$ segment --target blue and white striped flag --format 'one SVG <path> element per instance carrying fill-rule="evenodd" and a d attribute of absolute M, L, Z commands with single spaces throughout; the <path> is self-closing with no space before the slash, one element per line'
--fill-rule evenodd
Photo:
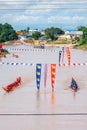
<path fill-rule="evenodd" d="M 40 85 L 41 75 L 41 69 L 42 65 L 40 64 L 36 64 L 36 77 L 37 89 L 39 90 L 40 89 Z"/>

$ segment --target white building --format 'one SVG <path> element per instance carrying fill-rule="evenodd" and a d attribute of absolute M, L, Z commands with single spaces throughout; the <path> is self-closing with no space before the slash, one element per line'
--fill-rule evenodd
<path fill-rule="evenodd" d="M 29 30 L 29 34 L 31 37 L 34 32 L 39 32 L 39 30 L 35 29 L 34 30 L 32 29 Z"/>
<path fill-rule="evenodd" d="M 65 34 L 70 35 L 82 36 L 83 34 L 83 32 L 81 31 L 65 31 Z"/>

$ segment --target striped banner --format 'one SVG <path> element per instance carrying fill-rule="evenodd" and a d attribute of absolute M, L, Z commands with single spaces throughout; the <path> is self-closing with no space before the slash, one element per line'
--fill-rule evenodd
<path fill-rule="evenodd" d="M 44 67 L 44 87 L 46 88 L 47 76 L 47 64 L 45 64 Z"/>
<path fill-rule="evenodd" d="M 70 49 L 69 47 L 66 47 L 66 52 L 68 61 L 68 65 L 70 65 L 71 56 Z"/>
<path fill-rule="evenodd" d="M 0 62 L 0 65 L 7 65 L 16 66 L 20 65 L 25 66 L 31 66 L 35 65 L 31 63 L 27 63 L 17 62 Z"/>
<path fill-rule="evenodd" d="M 42 65 L 40 64 L 36 64 L 36 77 L 37 89 L 39 90 L 40 89 L 40 85 L 41 75 L 41 69 Z"/>
<path fill-rule="evenodd" d="M 59 50 L 51 49 L 45 49 L 47 48 L 43 49 L 39 48 L 40 49 L 34 48 L 35 49 L 31 48 L 27 49 L 29 48 L 26 49 L 22 48 L 7 48 L 5 47 L 3 48 L 9 51 L 25 51 L 25 52 L 29 51 L 42 52 L 49 52 L 47 51 L 52 52 L 57 52 Z"/>
<path fill-rule="evenodd" d="M 56 64 L 51 64 L 51 79 L 52 91 L 54 91 L 55 80 L 56 72 Z"/>
<path fill-rule="evenodd" d="M 25 66 L 33 66 L 37 64 L 30 63 L 16 62 L 0 62 L 0 65 L 5 65 L 18 66 L 18 65 Z M 55 64 L 60 67 L 65 66 L 63 67 L 74 66 L 79 66 L 77 67 L 82 66 L 87 66 L 87 63 L 71 63 L 70 65 L 65 63 L 63 64 Z M 46 65 L 51 65 L 49 63 Z"/>
<path fill-rule="evenodd" d="M 66 48 L 62 47 L 62 63 L 64 63 L 64 57 L 65 49 Z"/>
<path fill-rule="evenodd" d="M 59 65 L 61 61 L 61 59 L 62 51 L 59 51 Z"/>

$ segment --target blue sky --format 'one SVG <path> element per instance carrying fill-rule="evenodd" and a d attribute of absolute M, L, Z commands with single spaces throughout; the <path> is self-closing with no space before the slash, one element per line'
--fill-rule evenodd
<path fill-rule="evenodd" d="M 54 26 L 55 27 L 59 27 L 63 29 L 69 29 L 73 30 L 77 28 L 77 27 L 82 25 L 83 26 L 87 26 L 87 0 L 4 0 L 0 0 L 0 23 L 6 23 L 6 22 L 12 25 L 16 30 L 25 29 L 28 27 L 29 27 L 32 29 L 45 29 L 45 28 Z"/>

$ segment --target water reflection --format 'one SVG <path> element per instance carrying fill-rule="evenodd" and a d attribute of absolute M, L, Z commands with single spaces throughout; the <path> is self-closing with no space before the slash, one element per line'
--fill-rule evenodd
<path fill-rule="evenodd" d="M 76 99 L 76 92 L 75 91 L 71 92 L 73 93 L 73 101 L 77 100 Z"/>
<path fill-rule="evenodd" d="M 47 96 L 47 92 L 45 88 L 44 93 L 44 100 L 46 104 Z"/>
<path fill-rule="evenodd" d="M 52 91 L 51 96 L 51 114 L 54 114 L 55 112 L 56 107 L 55 106 L 55 93 L 56 92 Z M 53 120 L 52 122 L 54 122 Z"/>
<path fill-rule="evenodd" d="M 56 92 L 52 91 L 51 100 L 51 104 L 55 104 L 55 93 Z"/>
<path fill-rule="evenodd" d="M 74 92 L 76 91 L 73 91 L 73 99 L 76 100 L 76 96 L 79 90 L 78 88 L 78 91 Z"/>
<path fill-rule="evenodd" d="M 40 90 L 37 90 L 36 97 L 36 104 L 37 110 L 39 108 L 40 104 Z"/>

